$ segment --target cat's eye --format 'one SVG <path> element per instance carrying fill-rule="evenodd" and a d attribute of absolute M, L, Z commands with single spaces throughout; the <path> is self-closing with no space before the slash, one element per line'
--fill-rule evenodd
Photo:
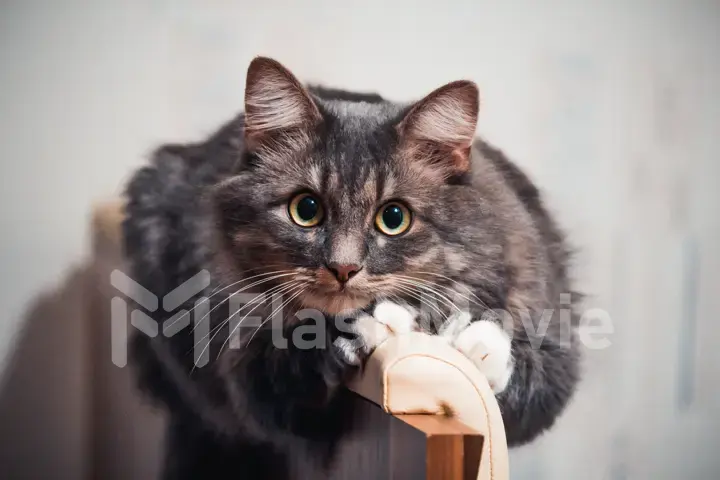
<path fill-rule="evenodd" d="M 288 211 L 291 218 L 297 225 L 304 227 L 313 227 L 319 224 L 323 220 L 324 212 L 321 203 L 317 197 L 310 193 L 301 193 L 294 196 L 291 200 L 288 206 Z"/>
<path fill-rule="evenodd" d="M 380 208 L 376 214 L 375 219 L 375 224 L 377 229 L 384 234 L 390 236 L 394 236 L 399 235 L 407 231 L 411 225 L 412 217 L 410 210 L 403 204 L 399 202 L 389 202 Z"/>

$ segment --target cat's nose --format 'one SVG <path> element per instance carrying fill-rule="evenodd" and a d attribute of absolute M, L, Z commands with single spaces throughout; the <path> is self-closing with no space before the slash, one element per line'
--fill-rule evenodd
<path fill-rule="evenodd" d="M 362 266 L 355 264 L 346 264 L 330 263 L 327 268 L 332 272 L 339 282 L 344 283 L 357 274 L 362 268 Z"/>

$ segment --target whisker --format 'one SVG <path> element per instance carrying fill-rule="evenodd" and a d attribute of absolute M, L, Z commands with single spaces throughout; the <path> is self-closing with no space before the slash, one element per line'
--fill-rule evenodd
<path fill-rule="evenodd" d="M 211 335 L 213 335 L 208 342 L 208 347 L 222 328 L 229 323 L 233 316 L 234 316 L 240 312 L 234 312 L 227 318 L 214 327 L 194 345 L 193 349 L 197 347 L 204 339 Z M 261 296 L 278 293 L 278 291 L 284 291 L 288 287 L 298 286 L 296 282 L 292 280 L 281 283 L 271 288 L 264 292 L 259 294 L 247 304 L 251 303 Z M 258 303 L 245 315 L 247 316 L 258 307 L 262 304 Z M 201 353 L 201 356 L 204 352 L 204 349 Z"/>
<path fill-rule="evenodd" d="M 421 305 L 424 305 L 434 310 L 444 321 L 448 319 L 448 315 L 446 314 L 435 305 L 429 302 L 425 301 L 424 297 L 420 294 L 412 290 L 408 287 L 400 286 L 396 285 L 397 289 L 414 299 L 419 301 Z"/>
<path fill-rule="evenodd" d="M 473 303 L 479 307 L 484 310 L 490 308 L 484 303 L 479 303 L 476 301 L 451 288 L 436 282 L 432 282 L 425 279 L 414 277 L 410 277 L 399 275 L 399 277 L 415 281 L 424 285 L 427 287 L 435 287 L 444 289 L 446 291 L 459 296 L 469 302 Z M 483 301 L 478 298 L 481 302 Z"/>
<path fill-rule="evenodd" d="M 431 303 L 426 301 L 422 296 L 412 292 L 407 291 L 403 291 L 404 294 L 420 302 L 420 306 L 426 306 L 432 309 L 439 316 L 443 323 L 447 320 L 448 316 L 441 310 L 435 305 Z"/>
<path fill-rule="evenodd" d="M 398 281 L 407 285 L 412 285 L 425 291 L 435 293 L 438 297 L 443 299 L 447 302 L 449 306 L 456 309 L 459 313 L 463 313 L 462 312 L 449 297 L 445 296 L 443 293 L 438 291 L 431 287 L 420 282 L 409 280 L 405 280 L 406 277 L 402 276 L 399 276 Z M 407 277 L 408 279 L 411 277 Z"/>
<path fill-rule="evenodd" d="M 489 309 L 490 307 L 480 298 L 466 285 L 458 281 L 444 275 L 431 272 L 419 272 L 417 273 L 431 275 L 443 278 L 450 281 L 463 288 L 473 297 L 477 300 L 476 305 L 477 305 L 484 309 Z M 459 292 L 451 290 L 456 293 L 464 298 L 469 301 L 474 301 L 469 298 L 465 297 Z M 450 287 L 442 286 L 447 289 L 451 291 Z M 439 286 L 441 285 L 439 283 L 431 282 Z"/>
<path fill-rule="evenodd" d="M 290 280 L 270 288 L 265 292 L 259 294 L 254 297 L 248 304 L 253 303 L 257 299 L 262 296 L 275 293 L 278 293 L 279 290 L 283 290 L 289 286 L 294 286 L 298 283 L 294 280 Z M 238 312 L 234 312 L 230 315 L 224 320 L 217 325 L 213 327 L 210 331 L 195 344 L 195 347 L 203 340 L 227 324 L 231 320 L 234 315 L 238 314 L 240 310 Z M 261 304 L 257 304 L 249 313 L 250 313 Z"/>
<path fill-rule="evenodd" d="M 286 267 L 295 265 L 275 263 L 273 264 L 266 264 L 258 267 L 247 269 L 243 269 L 242 272 L 243 275 L 263 269 L 274 267 L 282 266 Z M 228 288 L 242 281 L 251 279 L 256 276 L 250 277 L 245 277 L 225 287 L 221 283 L 213 289 L 211 293 L 211 296 L 225 288 Z M 284 270 L 280 270 L 271 272 L 264 272 L 269 274 L 274 273 L 288 272 L 293 270 L 288 269 Z"/>
<path fill-rule="evenodd" d="M 266 275 L 273 275 L 275 274 L 289 272 L 288 274 L 292 273 L 292 270 L 278 270 L 280 271 L 267 272 L 256 275 L 246 278 L 241 279 L 219 290 L 217 288 L 204 300 L 208 301 L 214 296 L 244 281 L 251 280 L 258 277 Z M 192 313 L 197 307 L 197 305 L 192 308 L 176 319 L 169 325 L 165 328 L 170 328 L 186 316 Z M 196 325 L 200 323 L 197 321 Z M 222 304 L 222 301 L 218 306 Z M 201 321 L 205 318 L 204 318 L 199 321 Z"/>
<path fill-rule="evenodd" d="M 271 313 L 269 317 L 265 320 L 257 327 L 247 343 L 245 347 L 249 346 L 255 336 L 264 325 L 273 318 L 275 314 L 280 310 L 286 306 L 305 291 L 305 287 L 303 284 L 298 291 L 297 289 L 288 300 L 282 304 Z"/>
<path fill-rule="evenodd" d="M 285 273 L 276 275 L 258 280 L 237 290 L 224 299 L 219 303 L 207 312 L 196 324 L 193 328 L 192 331 L 196 329 L 205 318 L 209 317 L 210 314 L 224 303 L 234 296 L 247 290 L 248 289 L 258 285 L 261 285 L 270 281 L 289 276 L 296 274 L 292 272 L 290 273 Z M 258 277 L 255 276 L 251 278 Z"/>
<path fill-rule="evenodd" d="M 296 288 L 302 286 L 302 282 L 293 281 L 285 283 L 282 289 L 270 290 L 264 294 L 273 296 L 286 294 L 288 292 L 292 291 Z M 232 330 L 221 346 L 219 350 L 218 356 L 223 349 L 247 317 L 262 304 L 258 304 L 249 310 Z M 268 318 L 272 318 L 273 314 L 272 312 Z M 224 323 L 228 323 L 232 316 Z M 261 326 L 266 322 L 264 321 L 260 326 Z"/>

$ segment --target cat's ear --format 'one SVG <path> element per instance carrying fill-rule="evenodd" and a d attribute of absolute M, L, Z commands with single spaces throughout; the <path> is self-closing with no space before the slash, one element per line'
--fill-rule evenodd
<path fill-rule="evenodd" d="M 479 107 L 479 93 L 476 84 L 470 81 L 455 81 L 437 89 L 411 107 L 397 128 L 401 138 L 402 155 L 414 162 L 421 162 L 422 166 L 432 172 L 445 178 L 466 173 L 470 167 L 470 152 L 477 123 Z"/>
<path fill-rule="evenodd" d="M 307 91 L 291 72 L 278 62 L 270 58 L 256 57 L 248 67 L 245 94 L 245 132 L 246 144 L 249 149 L 265 146 L 276 151 L 280 148 L 289 148 L 308 135 L 306 134 L 322 120 L 321 114 Z"/>

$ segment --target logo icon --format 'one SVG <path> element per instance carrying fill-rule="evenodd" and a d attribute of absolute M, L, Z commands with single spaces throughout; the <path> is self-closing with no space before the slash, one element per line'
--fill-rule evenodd
<path fill-rule="evenodd" d="M 202 296 L 195 300 L 193 307 L 189 310 L 178 308 L 185 304 L 207 288 L 210 284 L 210 273 L 206 270 L 202 270 L 164 296 L 161 303 L 157 296 L 121 271 L 116 269 L 110 273 L 110 282 L 113 287 L 144 309 L 136 309 L 129 313 L 129 324 L 146 336 L 153 338 L 160 334 L 160 326 L 151 314 L 157 312 L 165 319 L 170 312 L 170 317 L 162 322 L 162 334 L 166 337 L 172 337 L 195 321 L 194 333 L 196 346 L 208 337 L 209 322 L 201 321 L 209 314 L 209 302 L 207 297 Z M 128 327 L 128 305 L 125 298 L 117 296 L 111 299 L 111 350 L 112 362 L 119 367 L 124 367 L 127 363 Z M 204 366 L 208 361 L 207 349 L 197 349 L 199 358 L 194 358 L 196 367 Z M 162 302 L 162 311 L 159 307 Z"/>

